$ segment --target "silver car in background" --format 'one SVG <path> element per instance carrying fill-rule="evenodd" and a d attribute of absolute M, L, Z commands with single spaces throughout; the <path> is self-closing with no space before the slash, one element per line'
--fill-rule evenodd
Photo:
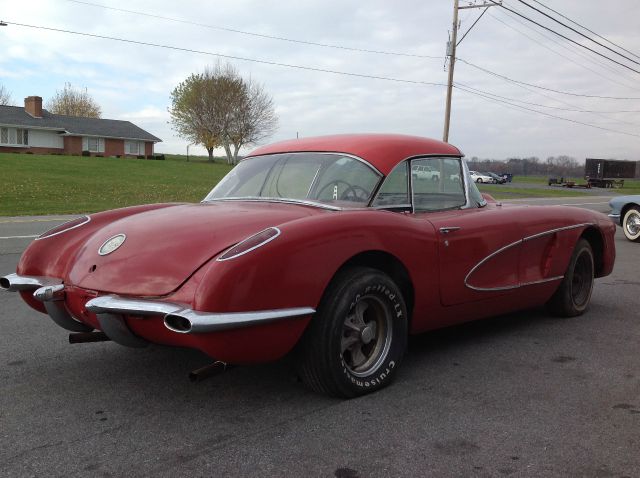
<path fill-rule="evenodd" d="M 640 242 L 640 195 L 630 195 L 628 196 L 620 196 L 612 198 L 609 203 L 611 210 L 609 216 L 614 222 L 622 227 L 625 236 L 629 241 L 636 242 Z"/>

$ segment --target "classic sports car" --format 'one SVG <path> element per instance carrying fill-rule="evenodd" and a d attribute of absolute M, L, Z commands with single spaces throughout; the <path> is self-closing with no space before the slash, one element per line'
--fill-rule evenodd
<path fill-rule="evenodd" d="M 315 391 L 351 398 L 386 386 L 396 374 L 406 349 L 407 335 L 545 304 L 553 315 L 576 316 L 587 310 L 595 277 L 606 276 L 613 269 L 615 225 L 605 215 L 578 208 L 503 205 L 479 193 L 458 148 L 438 141 L 401 135 L 342 135 L 288 141 L 259 148 L 238 164 L 199 204 L 154 204 L 108 211 L 79 218 L 41 234 L 24 252 L 15 273 L 1 278 L 0 285 L 10 291 L 18 291 L 27 303 L 66 329 L 88 335 L 100 334 L 123 345 L 138 346 L 150 343 L 196 348 L 225 363 L 240 364 L 270 361 L 294 352 L 300 377 Z M 417 165 L 439 172 L 437 180 L 416 180 L 411 173 Z"/>
<path fill-rule="evenodd" d="M 629 241 L 636 242 L 640 242 L 640 195 L 617 196 L 610 200 L 609 204 L 612 209 L 609 215 L 614 221 L 622 227 L 625 236 Z"/>

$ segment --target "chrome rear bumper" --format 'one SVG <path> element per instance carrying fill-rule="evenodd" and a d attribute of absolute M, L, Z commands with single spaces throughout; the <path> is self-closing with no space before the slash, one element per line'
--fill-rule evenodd
<path fill-rule="evenodd" d="M 201 333 L 212 332 L 269 323 L 280 320 L 307 316 L 315 313 L 315 309 L 308 307 L 280 309 L 248 312 L 222 313 L 215 313 L 195 311 L 179 304 L 139 299 L 130 299 L 111 295 L 94 298 L 87 302 L 86 309 L 97 314 L 105 313 L 135 315 L 141 316 L 148 315 L 164 315 L 164 324 L 169 330 L 179 333 Z"/>
<path fill-rule="evenodd" d="M 115 342 L 129 346 L 141 346 L 146 343 L 130 331 L 125 322 L 123 315 L 142 319 L 146 316 L 163 316 L 165 326 L 173 332 L 187 334 L 207 333 L 270 323 L 281 320 L 308 316 L 315 313 L 315 309 L 310 307 L 291 308 L 245 312 L 219 313 L 195 311 L 182 304 L 142 299 L 134 299 L 112 295 L 106 295 L 91 299 L 85 305 L 86 309 L 96 315 L 104 333 Z M 50 317 L 61 327 L 74 332 L 84 332 L 93 330 L 93 328 L 73 318 L 65 306 L 65 293 L 62 279 L 46 277 L 26 276 L 11 274 L 0 278 L 0 287 L 8 291 L 34 290 L 34 297 L 43 303 Z"/>
<path fill-rule="evenodd" d="M 0 278 L 0 288 L 12 292 L 26 290 L 34 290 L 46 286 L 52 286 L 62 284 L 62 279 L 38 276 L 22 276 L 15 274 L 10 274 Z"/>

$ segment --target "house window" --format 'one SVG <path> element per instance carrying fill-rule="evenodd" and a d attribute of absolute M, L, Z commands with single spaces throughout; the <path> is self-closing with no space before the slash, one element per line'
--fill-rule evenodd
<path fill-rule="evenodd" d="M 83 137 L 83 150 L 92 152 L 97 153 L 101 153 L 105 151 L 104 146 L 104 138 L 90 137 Z"/>
<path fill-rule="evenodd" d="M 24 129 L 17 129 L 16 132 L 17 140 L 17 144 L 24 145 L 28 145 L 28 130 Z"/>
<path fill-rule="evenodd" d="M 0 128 L 0 143 L 4 144 L 8 144 L 8 128 Z"/>
<path fill-rule="evenodd" d="M 125 141 L 125 154 L 137 155 L 144 154 L 140 152 L 140 143 L 136 141 Z"/>

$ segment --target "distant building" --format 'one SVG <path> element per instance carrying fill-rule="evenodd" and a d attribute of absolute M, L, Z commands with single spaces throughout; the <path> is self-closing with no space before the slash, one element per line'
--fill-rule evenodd
<path fill-rule="evenodd" d="M 0 106 L 0 152 L 30 152 L 38 154 L 81 154 L 87 150 L 91 155 L 118 156 L 148 156 L 154 154 L 154 144 L 162 140 L 128 121 L 78 117 L 52 114 L 42 108 L 42 97 L 30 96 L 25 99 L 24 107 Z"/>

